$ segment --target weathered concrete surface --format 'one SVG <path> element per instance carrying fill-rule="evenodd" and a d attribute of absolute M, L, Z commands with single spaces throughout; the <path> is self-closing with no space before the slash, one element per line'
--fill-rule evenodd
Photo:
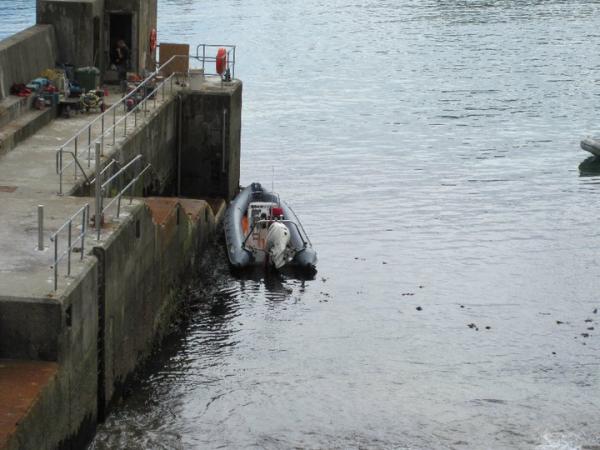
<path fill-rule="evenodd" d="M 98 294 L 98 262 L 91 253 L 92 233 L 88 234 L 83 261 L 78 252 L 72 254 L 72 272 L 70 278 L 66 276 L 67 260 L 63 260 L 59 266 L 58 290 L 54 293 L 52 264 L 53 258 L 49 236 L 65 222 L 73 213 L 90 200 L 86 198 L 57 196 L 58 178 L 56 173 L 55 156 L 58 146 L 93 118 L 94 114 L 84 114 L 71 119 L 58 119 L 19 145 L 9 153 L 0 157 L 0 203 L 9 214 L 0 214 L 0 357 L 59 362 L 60 371 L 11 438 L 11 442 L 18 442 L 11 448 L 56 448 L 59 444 L 81 449 L 94 430 L 98 409 Z M 45 205 L 44 232 L 46 250 L 37 251 L 37 204 Z M 108 223 L 102 231 L 101 239 L 105 240 L 118 228 L 118 224 Z M 62 234 L 59 240 L 59 255 L 65 250 L 66 236 Z M 81 181 L 81 175 L 77 181 L 71 176 L 65 187 L 73 187 Z M 120 135 L 116 142 L 115 151 L 126 137 Z M 152 104 L 147 118 L 152 118 Z M 125 215 L 130 207 L 123 205 Z M 157 100 L 157 109 L 163 104 Z M 90 173 L 95 169 L 91 163 Z M 135 204 L 131 208 L 141 207 Z"/>
<path fill-rule="evenodd" d="M 117 231 L 94 250 L 101 266 L 103 293 L 100 321 L 105 323 L 105 331 L 101 339 L 103 343 L 102 358 L 104 377 L 100 382 L 102 391 L 100 397 L 108 405 L 138 363 L 149 354 L 157 336 L 161 336 L 177 307 L 176 297 L 189 270 L 193 267 L 208 237 L 212 235 L 224 211 L 224 202 L 215 213 L 206 201 L 170 198 L 146 198 L 143 205 L 124 217 Z"/>
<path fill-rule="evenodd" d="M 0 203 L 4 211 L 11 211 L 0 215 L 0 283 L 2 287 L 0 298 L 53 298 L 53 272 L 51 268 L 53 257 L 53 245 L 49 240 L 50 234 L 61 226 L 66 219 L 90 200 L 81 198 L 52 196 L 43 199 L 24 197 L 27 193 L 20 192 L 23 188 L 18 188 L 13 192 L 0 191 Z M 66 290 L 74 281 L 75 275 L 82 270 L 87 262 L 86 258 L 81 262 L 78 254 L 74 254 L 72 260 L 72 277 L 66 278 L 66 259 L 59 267 L 59 290 Z M 43 200 L 45 207 L 44 229 L 45 243 L 44 251 L 37 250 L 38 235 L 37 228 L 37 205 Z M 59 240 L 59 251 L 64 251 L 66 241 L 63 234 Z M 4 181 L 0 179 L 0 183 L 4 186 Z"/>
<path fill-rule="evenodd" d="M 51 25 L 36 25 L 1 41 L 0 42 L 0 100 L 9 96 L 11 86 L 15 83 L 26 83 L 39 76 L 42 71 L 49 68 L 54 68 L 56 60 L 56 43 L 54 29 Z"/>
<path fill-rule="evenodd" d="M 82 129 L 93 119 L 97 117 L 97 113 L 83 113 L 69 119 L 58 118 L 18 145 L 10 152 L 0 157 L 0 185 L 13 186 L 18 188 L 13 197 L 28 198 L 36 205 L 41 200 L 55 196 L 59 189 L 59 178 L 56 172 L 56 152 L 61 145 Z M 133 118 L 129 119 L 125 134 L 123 125 L 118 125 L 116 133 L 116 144 L 112 146 L 112 134 L 105 139 L 105 154 L 102 160 L 103 164 L 113 158 L 120 159 L 119 151 L 121 147 L 136 131 L 146 127 L 165 103 L 176 101 L 168 95 L 165 101 L 159 96 L 155 106 L 154 102 L 148 102 L 148 114 L 140 114 L 137 127 L 133 127 Z M 88 150 L 87 133 L 80 138 L 78 155 L 88 177 L 92 178 L 95 170 L 93 158 L 93 140 L 90 154 L 91 158 L 89 168 L 87 164 Z M 64 192 L 67 194 L 77 192 L 85 181 L 80 172 L 76 180 L 73 176 L 74 172 L 70 170 L 64 177 Z M 109 105 L 121 98 L 112 90 L 107 100 Z M 99 136 L 101 125 L 99 121 L 94 125 L 92 137 Z M 125 112 L 119 107 L 115 119 L 120 120 Z M 70 157 L 65 155 L 65 165 L 71 161 Z M 146 147 L 143 144 L 139 149 L 142 153 Z M 129 160 L 120 160 L 123 164 Z M 106 129 L 110 126 L 107 122 Z"/>
<path fill-rule="evenodd" d="M 140 196 L 144 195 L 149 192 L 164 194 L 171 187 L 176 176 L 177 151 L 177 109 L 179 100 L 176 96 L 157 103 L 157 107 L 147 116 L 140 114 L 137 122 L 144 125 L 131 129 L 126 138 L 122 139 L 113 149 L 108 141 L 105 153 L 108 159 L 113 158 L 124 164 L 139 154 L 143 155 L 142 167 L 151 164 L 152 168 L 149 173 L 135 188 L 132 192 Z M 131 178 L 126 176 L 115 181 L 111 186 L 114 192 L 120 191 Z M 78 190 L 78 194 L 93 195 L 92 191 Z M 117 170 L 116 166 L 113 172 Z"/>
<path fill-rule="evenodd" d="M 56 108 L 46 108 L 42 110 L 34 110 L 22 111 L 21 115 L 0 128 L 0 155 L 8 152 L 15 148 L 20 143 L 37 132 L 41 128 L 51 122 L 56 116 Z"/>
<path fill-rule="evenodd" d="M 184 97 L 182 116 L 182 139 L 181 172 L 182 195 L 191 197 L 204 196 L 222 197 L 230 200 L 239 191 L 242 98 L 242 83 L 236 80 L 230 83 L 222 83 L 216 78 L 206 78 L 200 90 L 191 91 Z"/>
<path fill-rule="evenodd" d="M 2 290 L 0 297 L 0 358 L 19 358 L 24 365 L 26 360 L 45 360 L 61 364 L 58 372 L 37 400 L 32 399 L 31 407 L 26 417 L 18 425 L 9 440 L 8 448 L 31 449 L 54 449 L 68 436 L 71 442 L 86 442 L 94 430 L 97 412 L 97 361 L 96 342 L 98 321 L 97 292 L 97 261 L 85 251 L 83 260 L 79 259 L 80 252 L 73 255 L 73 269 L 71 277 L 65 277 L 66 261 L 60 266 L 59 291 L 53 292 L 50 252 L 46 251 L 36 255 L 37 250 L 29 246 L 29 255 L 12 254 L 14 266 L 0 270 L 0 283 Z M 15 211 L 15 215 L 7 214 L 0 217 L 4 221 L 10 218 L 22 224 L 28 223 L 28 212 L 18 209 L 21 205 L 18 200 L 3 202 L 3 206 Z M 80 205 L 84 198 L 57 198 L 51 210 L 74 204 Z M 0 411 L 9 415 L 15 413 L 15 404 L 0 402 Z M 0 379 L 0 388 L 7 388 L 9 381 Z M 56 220 L 52 215 L 46 218 L 51 226 Z"/>
<path fill-rule="evenodd" d="M 22 427 L 42 396 L 44 390 L 55 380 L 59 364 L 39 361 L 26 361 L 0 360 L 0 448 L 14 449 L 25 448 L 20 441 L 17 431 L 18 427 Z"/>
<path fill-rule="evenodd" d="M 103 42 L 100 36 L 100 32 L 103 27 L 103 8 L 104 0 L 81 0 L 77 1 L 71 0 L 38 0 L 37 5 L 37 24 L 52 24 L 56 31 L 57 51 L 56 60 L 63 63 L 73 64 L 77 67 L 95 66 L 99 65 Z"/>
<path fill-rule="evenodd" d="M 32 96 L 24 97 L 11 96 L 4 99 L 0 100 L 0 127 L 2 127 L 21 116 L 23 114 L 27 112 L 32 108 L 33 98 Z"/>

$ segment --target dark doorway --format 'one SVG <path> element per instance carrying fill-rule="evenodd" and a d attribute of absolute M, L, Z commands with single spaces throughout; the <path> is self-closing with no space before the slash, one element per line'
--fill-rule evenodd
<path fill-rule="evenodd" d="M 110 55 L 112 55 L 117 43 L 120 39 L 124 40 L 126 44 L 131 51 L 131 55 L 133 56 L 133 50 L 132 42 L 133 32 L 132 14 L 120 13 L 111 13 L 109 16 L 109 35 Z M 130 64 L 132 64 L 133 60 L 130 60 Z"/>

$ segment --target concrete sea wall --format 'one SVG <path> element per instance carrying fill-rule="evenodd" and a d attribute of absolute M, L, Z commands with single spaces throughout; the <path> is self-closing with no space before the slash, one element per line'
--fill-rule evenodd
<path fill-rule="evenodd" d="M 104 324 L 99 328 L 98 351 L 101 377 L 98 381 L 99 406 L 101 413 L 119 391 L 138 363 L 148 355 L 156 338 L 160 337 L 177 307 L 176 299 L 187 273 L 192 272 L 208 236 L 212 236 L 223 211 L 218 210 L 216 215 L 206 201 L 200 200 L 182 200 L 162 198 L 150 198 L 145 200 L 145 204 L 131 213 L 106 243 L 93 249 L 99 263 L 99 323 Z"/>
<path fill-rule="evenodd" d="M 97 318 L 97 265 L 95 259 L 90 256 L 83 271 L 60 298 L 50 299 L 43 305 L 38 304 L 35 309 L 22 302 L 12 304 L 12 314 L 6 315 L 4 310 L 0 311 L 0 328 L 3 332 L 0 341 L 11 345 L 23 340 L 27 343 L 23 347 L 3 348 L 0 355 L 14 359 L 54 361 L 58 363 L 58 369 L 50 378 L 29 412 L 19 422 L 15 433 L 10 437 L 6 449 L 51 449 L 63 446 L 81 449 L 95 426 L 97 414 L 96 392 L 97 362 L 96 350 Z M 5 307 L 7 303 L 1 302 L 0 306 Z"/>
<path fill-rule="evenodd" d="M 224 88 L 217 85 L 212 87 L 208 85 L 205 89 L 190 92 L 182 101 L 182 128 L 187 131 L 182 135 L 181 174 L 182 194 L 187 196 L 206 195 L 222 195 L 228 199 L 233 198 L 239 188 L 242 96 L 242 83 L 236 82 Z"/>
<path fill-rule="evenodd" d="M 43 305 L 15 303 L 12 311 L 1 301 L 0 342 L 13 343 L 24 338 L 26 343 L 20 348 L 2 348 L 1 357 L 15 359 L 41 359 L 58 363 L 56 371 L 49 376 L 30 410 L 23 417 L 5 445 L 0 442 L 0 449 L 26 449 L 83 448 L 93 433 L 97 422 L 103 418 L 110 403 L 120 397 L 121 389 L 139 364 L 150 355 L 154 344 L 163 334 L 178 309 L 178 295 L 187 278 L 194 270 L 210 237 L 214 234 L 225 208 L 223 200 L 212 205 L 203 200 L 164 198 L 147 198 L 130 207 L 112 234 L 93 248 L 86 264 L 86 270 L 71 284 L 72 288 L 57 299 L 50 299 Z"/>
<path fill-rule="evenodd" d="M 39 76 L 42 71 L 49 68 L 54 68 L 57 58 L 56 51 L 57 47 L 54 29 L 53 25 L 35 25 L 0 42 L 0 100 L 9 96 L 11 86 L 15 83 L 27 83 L 32 79 Z"/>

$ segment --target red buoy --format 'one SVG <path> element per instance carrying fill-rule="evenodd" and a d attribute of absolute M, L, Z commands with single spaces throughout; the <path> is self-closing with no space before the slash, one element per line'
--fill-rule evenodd
<path fill-rule="evenodd" d="M 219 48 L 217 52 L 216 61 L 216 71 L 219 75 L 223 75 L 225 72 L 227 64 L 227 52 L 225 48 Z"/>
<path fill-rule="evenodd" d="M 152 29 L 150 33 L 150 51 L 154 51 L 156 49 L 157 45 L 157 34 L 156 29 Z"/>

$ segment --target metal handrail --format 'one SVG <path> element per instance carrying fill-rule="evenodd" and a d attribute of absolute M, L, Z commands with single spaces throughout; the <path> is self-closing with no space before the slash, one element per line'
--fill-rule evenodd
<path fill-rule="evenodd" d="M 129 111 L 118 120 L 116 120 L 116 114 L 113 114 L 113 125 L 101 133 L 98 139 L 103 142 L 105 135 L 112 131 L 112 140 L 114 145 L 116 141 L 116 134 L 117 126 L 124 122 L 123 129 L 124 137 L 127 133 L 127 121 L 130 116 L 134 114 L 134 127 L 137 127 L 137 115 L 142 106 L 146 116 L 148 111 L 146 107 L 148 99 L 153 99 L 155 109 L 156 107 L 156 98 L 160 89 L 161 89 L 163 101 L 165 97 L 165 85 L 170 81 L 170 92 L 172 95 L 173 89 L 173 78 L 177 73 L 173 73 L 166 79 L 156 86 L 155 89 L 148 94 L 144 96 L 143 100 L 139 102 Z"/>
<path fill-rule="evenodd" d="M 114 164 L 119 165 L 119 162 L 115 159 L 113 158 L 100 172 L 100 176 L 104 175 L 104 173 L 110 169 Z M 96 179 L 95 177 L 91 179 L 89 183 L 90 185 L 95 183 Z"/>
<path fill-rule="evenodd" d="M 57 169 L 57 174 L 62 175 L 64 171 L 62 165 L 62 153 L 70 152 L 65 148 L 73 143 L 74 149 L 71 153 L 81 169 L 82 165 L 79 162 L 78 155 L 80 136 L 87 132 L 87 167 L 89 168 L 91 164 L 91 150 L 96 141 L 101 140 L 103 148 L 104 138 L 108 131 L 113 131 L 113 145 L 115 144 L 116 138 L 116 126 L 125 121 L 124 132 L 126 136 L 127 119 L 132 111 L 136 114 L 136 127 L 137 125 L 137 113 L 142 103 L 145 107 L 148 98 L 156 94 L 159 88 L 162 87 L 163 101 L 165 96 L 165 91 L 164 86 L 167 81 L 171 81 L 171 94 L 173 91 L 173 77 L 175 73 L 172 74 L 151 92 L 152 93 L 144 97 L 144 101 L 138 103 L 133 109 L 117 122 L 116 117 L 116 112 L 118 108 L 123 107 L 127 110 L 127 103 L 132 97 L 136 96 L 168 66 L 174 62 L 177 58 L 189 58 L 189 55 L 175 55 L 153 72 L 132 91 L 87 124 L 61 145 L 56 151 Z M 100 133 L 96 138 L 92 139 L 92 127 L 99 122 L 101 123 L 101 129 Z M 112 113 L 113 125 L 107 129 L 105 127 L 106 117 Z M 60 181 L 61 184 L 59 192 L 62 196 L 62 177 Z M 77 178 L 77 171 L 75 171 L 75 178 Z M 156 106 L 156 100 L 153 105 Z"/>
<path fill-rule="evenodd" d="M 88 185 L 90 184 L 90 181 L 86 174 L 77 157 L 75 153 L 73 152 L 61 149 L 60 151 L 56 153 L 56 170 L 59 175 L 59 195 L 63 195 L 63 174 L 70 166 L 74 164 L 75 171 L 74 172 L 74 178 L 77 179 L 77 166 L 80 169 Z M 63 167 L 63 156 L 64 152 L 70 155 L 74 158 L 70 163 Z"/>
<path fill-rule="evenodd" d="M 121 199 L 125 194 L 125 192 L 137 183 L 137 181 L 141 178 L 144 173 L 152 167 L 149 163 L 129 184 L 123 188 L 119 194 L 114 198 L 118 199 L 117 201 L 117 216 L 116 214 L 117 220 L 120 215 L 121 203 Z M 106 207 L 107 208 L 116 200 L 112 199 Z M 130 205 L 132 202 L 132 196 L 130 199 Z"/>
<path fill-rule="evenodd" d="M 87 203 L 74 214 L 50 237 L 50 241 L 54 243 L 54 258 L 52 267 L 54 271 L 54 290 L 58 290 L 58 266 L 60 261 L 67 255 L 67 276 L 70 276 L 71 272 L 71 254 L 75 244 L 79 241 L 81 241 L 81 246 L 80 259 L 83 260 L 85 248 L 85 237 L 87 230 L 87 224 L 89 217 L 89 203 Z M 68 228 L 67 243 L 67 248 L 59 257 L 58 252 L 58 240 L 59 234 L 66 228 Z M 80 214 L 82 215 L 81 228 L 81 233 L 73 240 L 72 234 L 73 222 Z"/>
<path fill-rule="evenodd" d="M 205 70 L 206 62 L 216 62 L 217 60 L 216 56 L 206 56 L 206 48 L 225 48 L 227 53 L 227 68 L 231 68 L 231 73 L 232 79 L 235 79 L 236 51 L 236 45 L 216 44 L 199 44 L 196 48 L 196 54 L 194 58 L 202 62 L 202 69 Z M 218 75 L 215 70 L 215 73 L 207 73 L 213 75 Z M 200 50 L 202 47 L 202 55 L 200 55 Z"/>
<path fill-rule="evenodd" d="M 132 165 L 143 157 L 141 154 L 139 154 L 131 160 L 108 179 L 103 183 L 101 184 L 101 188 L 104 192 L 106 188 L 114 179 L 115 179 L 119 176 Z"/>
<path fill-rule="evenodd" d="M 287 224 L 291 224 L 295 226 L 298 233 L 302 241 L 304 250 L 308 245 L 312 245 L 309 240 L 308 243 L 304 238 L 304 237 L 299 228 L 297 223 L 293 221 L 289 220 L 281 220 L 277 219 L 267 220 L 262 219 L 254 223 L 253 224 L 248 234 L 244 240 L 242 244 L 242 248 L 246 250 L 246 243 L 252 234 L 257 225 L 264 223 L 270 224 L 276 222 Z"/>

